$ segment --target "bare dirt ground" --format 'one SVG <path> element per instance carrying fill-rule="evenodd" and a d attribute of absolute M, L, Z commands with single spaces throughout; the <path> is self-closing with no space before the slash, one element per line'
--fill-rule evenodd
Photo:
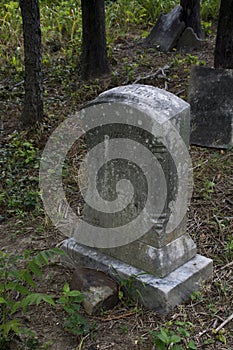
<path fill-rule="evenodd" d="M 82 349 L 97 350 L 158 349 L 153 340 L 152 331 L 158 331 L 160 326 L 173 331 L 177 334 L 179 327 L 186 329 L 190 334 L 183 335 L 184 340 L 193 339 L 198 349 L 219 350 L 233 349 L 232 321 L 227 323 L 216 335 L 213 331 L 233 313 L 233 246 L 233 176 L 232 172 L 233 152 L 191 146 L 190 150 L 193 162 L 194 176 L 194 190 L 189 215 L 188 230 L 197 244 L 198 252 L 214 260 L 214 271 L 213 278 L 204 284 L 200 292 L 193 295 L 188 302 L 175 308 L 169 315 L 163 317 L 152 311 L 129 302 L 123 301 L 117 305 L 115 309 L 97 316 L 90 317 L 81 312 L 94 329 L 78 337 L 66 332 L 63 325 L 64 313 L 61 309 L 43 304 L 37 307 L 31 307 L 26 316 L 22 316 L 25 325 L 35 332 L 39 343 L 36 347 L 27 347 L 22 339 L 14 342 L 11 349 L 40 349 L 63 350 Z M 214 34 L 209 35 L 201 52 L 194 52 L 190 54 L 173 52 L 164 54 L 154 49 L 146 49 L 140 46 L 140 34 L 129 35 L 118 40 L 110 57 L 113 75 L 109 78 L 88 83 L 80 81 L 78 70 L 70 70 L 67 62 L 57 52 L 53 54 L 54 65 L 45 69 L 45 104 L 47 116 L 45 123 L 35 130 L 30 132 L 30 137 L 34 139 L 41 150 L 51 132 L 59 122 L 79 109 L 82 104 L 94 98 L 102 91 L 115 86 L 135 82 L 148 84 L 164 88 L 182 98 L 187 99 L 190 65 L 203 63 L 213 67 Z M 43 214 L 35 216 L 29 213 L 23 217 L 5 214 L 3 207 L 3 220 L 0 225 L 1 250 L 18 254 L 26 249 L 36 252 L 53 247 L 65 238 L 54 228 Z M 22 105 L 23 87 L 15 77 L 13 71 L 7 71 L 2 68 L 0 74 L 1 137 L 3 147 L 7 145 L 9 134 L 16 129 Z M 57 295 L 66 281 L 70 282 L 72 271 L 62 265 L 59 260 L 44 269 L 43 278 L 38 281 L 38 290 Z M 153 75 L 159 68 L 164 68 L 156 77 L 144 79 L 144 77 Z"/>

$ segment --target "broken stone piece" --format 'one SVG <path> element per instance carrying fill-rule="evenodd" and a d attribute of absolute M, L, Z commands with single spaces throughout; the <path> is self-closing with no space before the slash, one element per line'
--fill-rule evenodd
<path fill-rule="evenodd" d="M 195 50 L 200 50 L 203 42 L 196 34 L 191 27 L 187 27 L 183 32 L 179 40 L 178 39 L 177 48 L 179 50 L 183 50 L 187 52 L 189 52 Z"/>
<path fill-rule="evenodd" d="M 185 27 L 185 23 L 180 21 L 181 16 L 182 12 L 182 6 L 177 6 L 168 14 L 161 14 L 156 24 L 152 29 L 149 35 L 145 40 L 145 44 L 148 46 L 159 46 L 160 50 L 165 52 L 172 50 L 175 46 L 179 38 Z"/>
<path fill-rule="evenodd" d="M 118 300 L 118 287 L 117 283 L 104 273 L 104 272 L 88 268 L 79 268 L 74 271 L 70 286 L 71 286 L 71 290 L 79 290 L 84 294 L 85 298 L 83 302 L 83 306 L 86 312 L 90 315 L 97 314 L 104 310 L 108 310 L 113 308 L 117 304 Z"/>

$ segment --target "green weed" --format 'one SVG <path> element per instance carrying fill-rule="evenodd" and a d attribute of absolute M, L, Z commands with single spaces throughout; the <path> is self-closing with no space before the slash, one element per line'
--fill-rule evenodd
<path fill-rule="evenodd" d="M 8 138 L 2 146 L 0 150 L 0 162 L 2 170 L 0 174 L 2 190 L 0 197 L 0 203 L 4 211 L 3 216 L 5 212 L 9 215 L 16 215 L 23 218 L 27 212 L 32 212 L 37 215 L 40 212 L 41 204 L 40 194 L 38 186 L 38 178 L 37 173 L 39 166 L 39 150 L 35 146 L 33 141 L 22 139 L 19 134 L 14 133 L 8 137 Z"/>
<path fill-rule="evenodd" d="M 233 259 L 233 237 L 231 236 L 230 235 L 225 243 L 225 249 L 227 257 L 229 260 Z"/>
<path fill-rule="evenodd" d="M 67 283 L 66 283 L 63 288 L 62 295 L 57 301 L 58 304 L 62 306 L 67 315 L 65 318 L 64 322 L 64 326 L 66 330 L 75 335 L 81 335 L 85 334 L 89 332 L 90 328 L 87 322 L 80 314 L 80 305 L 84 299 L 83 295 L 80 291 L 76 290 L 70 290 L 69 284 Z"/>
<path fill-rule="evenodd" d="M 211 198 L 211 196 L 214 192 L 215 184 L 214 180 L 212 180 L 206 179 L 204 183 L 204 186 L 201 190 L 202 195 L 203 193 L 203 198 L 207 200 L 210 200 Z"/>
<path fill-rule="evenodd" d="M 214 0 L 216 1 L 208 0 L 202 0 L 201 3 L 201 16 L 203 20 L 207 20 L 215 18 L 217 18 L 220 6 L 220 1 L 222 0 Z"/>
<path fill-rule="evenodd" d="M 81 292 L 77 290 L 71 290 L 67 282 L 64 286 L 58 298 L 53 295 L 42 293 L 36 291 L 36 280 L 42 278 L 42 269 L 44 265 L 48 265 L 50 260 L 59 254 L 63 254 L 62 250 L 58 248 L 54 248 L 48 250 L 42 251 L 38 254 L 32 257 L 30 251 L 26 251 L 21 255 L 14 255 L 5 253 L 0 250 L 0 318 L 1 322 L 0 327 L 0 341 L 1 349 L 8 349 L 8 345 L 15 336 L 26 334 L 30 335 L 25 340 L 25 345 L 31 349 L 37 349 L 38 339 L 34 337 L 32 332 L 25 327 L 22 321 L 22 315 L 25 315 L 29 306 L 34 305 L 38 306 L 42 301 L 56 307 L 61 307 L 65 311 L 67 315 L 64 320 L 64 329 L 75 335 L 83 335 L 94 329 L 94 324 L 89 326 L 84 318 L 80 314 L 80 306 L 84 298 Z M 43 348 L 46 349 L 46 343 Z"/>
<path fill-rule="evenodd" d="M 45 0 L 40 2 L 41 25 L 43 49 L 43 60 L 44 64 L 49 65 L 54 56 L 58 52 L 60 52 L 59 56 L 66 56 L 69 61 L 76 66 L 79 60 L 81 45 L 82 25 L 81 4 L 81 0 L 69 0 L 55 1 Z M 180 2 L 177 0 L 170 0 L 166 1 L 158 0 L 154 1 L 148 0 L 136 0 L 130 1 L 126 0 L 106 1 L 106 25 L 108 46 L 114 45 L 114 41 L 121 35 L 125 35 L 130 26 L 136 30 L 147 31 L 155 24 L 158 17 L 162 12 L 167 13 Z M 10 65 L 17 71 L 23 71 L 23 44 L 22 21 L 21 14 L 18 1 L 10 1 L 10 2 L 0 3 L 1 36 L 0 43 L 2 50 L 1 65 Z M 201 6 L 201 12 L 202 20 L 209 21 L 209 19 L 216 18 L 219 10 L 220 0 L 215 1 L 203 0 Z M 209 29 L 204 25 L 204 32 Z"/>
<path fill-rule="evenodd" d="M 198 56 L 197 55 L 189 54 L 187 53 L 184 58 L 183 55 L 179 54 L 176 54 L 172 62 L 173 64 L 177 66 L 178 65 L 185 65 L 183 64 L 191 65 L 189 64 L 196 65 L 204 65 L 207 63 L 203 60 L 200 60 Z"/>
<path fill-rule="evenodd" d="M 189 330 L 186 329 L 190 327 L 190 323 L 185 324 L 184 322 L 176 322 L 176 332 L 170 329 L 171 323 L 172 322 L 168 323 L 166 328 L 162 327 L 160 327 L 158 332 L 152 331 L 151 336 L 152 334 L 152 341 L 155 346 L 156 344 L 156 349 L 161 350 L 196 350 L 197 348 L 194 341 L 189 339 L 190 338 L 190 334 Z"/>
<path fill-rule="evenodd" d="M 61 249 L 55 248 L 49 250 L 43 251 L 32 257 L 30 252 L 26 251 L 21 256 L 10 254 L 0 251 L 0 317 L 1 321 L 0 328 L 0 339 L 1 349 L 7 348 L 7 345 L 15 335 L 19 336 L 26 330 L 19 315 L 26 313 L 28 307 L 34 304 L 38 305 L 42 302 L 55 306 L 54 297 L 51 295 L 35 292 L 36 285 L 35 278 L 42 278 L 42 268 L 44 265 L 48 265 L 50 259 L 51 259 L 56 255 L 61 253 Z"/>

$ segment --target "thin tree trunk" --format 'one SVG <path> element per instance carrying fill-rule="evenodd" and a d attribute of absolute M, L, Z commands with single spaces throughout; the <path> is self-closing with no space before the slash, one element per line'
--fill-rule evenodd
<path fill-rule="evenodd" d="M 43 118 L 43 95 L 42 72 L 42 49 L 41 40 L 40 17 L 38 0 L 19 0 L 22 15 L 23 27 L 24 44 L 25 66 L 25 91 L 24 104 L 20 122 L 23 127 L 30 127 Z"/>
<path fill-rule="evenodd" d="M 221 3 L 219 15 L 216 43 L 214 57 L 214 67 L 217 68 L 233 69 L 233 0 L 222 0 Z"/>
<path fill-rule="evenodd" d="M 104 0 L 81 0 L 82 10 L 82 79 L 88 79 L 98 77 L 106 74 L 110 71 L 107 58 L 106 39 L 105 19 Z"/>
<path fill-rule="evenodd" d="M 186 26 L 187 27 L 191 27 L 200 39 L 201 38 L 203 37 L 202 28 L 201 30 L 200 10 L 200 0 L 180 0 L 180 5 L 182 6 L 183 10 L 183 14 L 181 20 L 185 22 Z"/>

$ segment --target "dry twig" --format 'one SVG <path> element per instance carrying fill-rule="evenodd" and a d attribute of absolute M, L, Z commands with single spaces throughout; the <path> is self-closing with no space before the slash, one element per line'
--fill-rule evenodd
<path fill-rule="evenodd" d="M 140 82 L 148 79 L 152 79 L 156 77 L 161 73 L 164 78 L 167 79 L 167 77 L 165 71 L 168 70 L 169 70 L 170 66 L 166 65 L 162 68 L 160 67 L 155 73 L 151 74 L 148 75 L 143 77 L 139 76 L 134 82 L 134 84 L 136 84 Z"/>
<path fill-rule="evenodd" d="M 214 332 L 218 333 L 223 327 L 233 319 L 233 312 L 229 317 L 218 326 L 214 331 Z"/>

